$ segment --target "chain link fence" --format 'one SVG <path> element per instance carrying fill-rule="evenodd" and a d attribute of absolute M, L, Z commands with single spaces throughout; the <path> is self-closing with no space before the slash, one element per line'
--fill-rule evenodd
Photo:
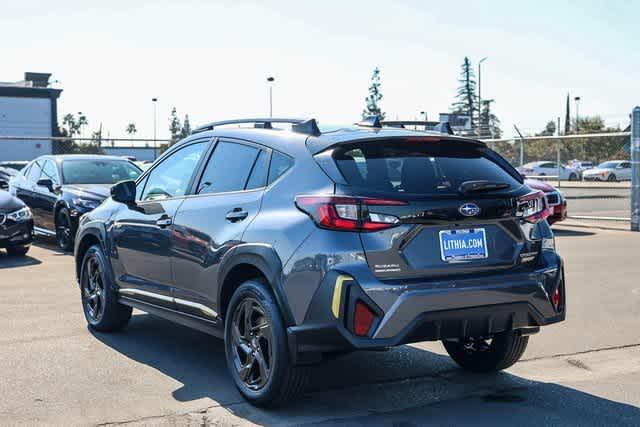
<path fill-rule="evenodd" d="M 490 140 L 485 141 L 489 146 L 507 159 L 527 178 L 544 181 L 556 187 L 567 201 L 568 217 L 575 220 L 588 221 L 607 221 L 630 222 L 631 181 L 630 132 L 602 133 L 555 136 L 520 137 L 512 139 Z"/>

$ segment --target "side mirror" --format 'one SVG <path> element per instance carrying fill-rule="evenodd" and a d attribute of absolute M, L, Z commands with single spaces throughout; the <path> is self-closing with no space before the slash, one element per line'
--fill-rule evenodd
<path fill-rule="evenodd" d="M 129 180 L 121 181 L 112 186 L 110 191 L 112 199 L 117 202 L 123 203 L 129 205 L 135 204 L 136 192 L 136 186 L 135 181 Z"/>
<path fill-rule="evenodd" d="M 53 185 L 53 181 L 50 179 L 41 179 L 36 182 L 37 186 L 44 187 L 48 189 L 49 191 L 53 193 L 54 191 Z"/>

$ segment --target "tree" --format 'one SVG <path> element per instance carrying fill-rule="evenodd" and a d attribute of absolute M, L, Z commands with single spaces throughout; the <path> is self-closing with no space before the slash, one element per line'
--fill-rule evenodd
<path fill-rule="evenodd" d="M 170 146 L 174 144 L 180 140 L 181 124 L 177 114 L 176 108 L 173 106 L 169 119 L 169 127 L 171 138 Z"/>
<path fill-rule="evenodd" d="M 570 97 L 568 92 L 567 95 L 566 102 L 565 123 L 564 135 L 569 135 L 571 132 L 571 128 L 570 107 Z"/>
<path fill-rule="evenodd" d="M 476 114 L 478 112 L 475 75 L 472 66 L 468 57 L 465 57 L 461 69 L 461 73 L 459 81 L 459 86 L 457 90 L 456 99 L 452 105 L 451 110 L 453 113 L 466 115 L 470 117 L 472 133 L 476 126 L 477 121 Z"/>
<path fill-rule="evenodd" d="M 133 123 L 129 123 L 126 128 L 126 132 L 128 133 L 131 138 L 137 133 L 137 129 L 135 124 Z"/>
<path fill-rule="evenodd" d="M 180 139 L 181 139 L 185 138 L 191 134 L 191 130 L 189 118 L 188 114 L 185 114 L 185 116 L 182 127 L 180 133 Z"/>
<path fill-rule="evenodd" d="M 362 113 L 363 118 L 373 115 L 379 116 L 380 120 L 384 120 L 386 114 L 380 109 L 379 102 L 382 100 L 383 96 L 380 92 L 380 88 L 381 84 L 380 79 L 380 71 L 377 66 L 373 71 L 371 78 L 371 83 L 368 89 L 370 94 L 365 98 L 366 106 Z"/>
<path fill-rule="evenodd" d="M 492 100 L 483 100 L 479 119 L 480 133 L 480 139 L 497 139 L 501 138 L 502 134 L 500 126 L 500 121 L 495 114 L 491 113 L 491 104 L 495 101 L 491 99 Z"/>
<path fill-rule="evenodd" d="M 556 122 L 553 120 L 549 120 L 545 126 L 544 130 L 540 132 L 535 134 L 535 136 L 551 136 L 555 135 L 556 131 Z"/>
<path fill-rule="evenodd" d="M 75 142 L 73 138 L 80 135 L 81 129 L 83 125 L 87 125 L 88 121 L 85 115 L 79 114 L 77 117 L 73 114 L 70 113 L 63 116 L 62 128 L 59 128 L 57 134 L 62 137 L 68 137 L 68 139 L 54 141 L 52 145 L 52 152 L 56 154 L 77 153 L 81 146 Z"/>

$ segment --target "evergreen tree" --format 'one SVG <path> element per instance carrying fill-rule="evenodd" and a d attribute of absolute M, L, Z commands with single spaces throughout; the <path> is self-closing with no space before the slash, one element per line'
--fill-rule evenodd
<path fill-rule="evenodd" d="M 475 75 L 472 66 L 468 57 L 465 57 L 461 69 L 461 75 L 459 81 L 459 86 L 457 92 L 456 99 L 451 108 L 452 113 L 470 116 L 472 133 L 473 135 L 477 122 L 477 118 L 476 113 L 478 112 Z"/>
<path fill-rule="evenodd" d="M 502 134 L 500 126 L 500 121 L 495 114 L 491 113 L 491 104 L 495 101 L 491 99 L 492 100 L 483 100 L 479 119 L 480 119 L 479 125 L 480 127 L 480 139 L 497 139 L 501 138 Z"/>
<path fill-rule="evenodd" d="M 177 115 L 176 107 L 173 107 L 170 115 L 169 122 L 169 127 L 171 138 L 170 146 L 179 141 L 181 136 L 181 124 L 179 119 Z"/>
<path fill-rule="evenodd" d="M 191 130 L 189 118 L 188 114 L 186 114 L 183 123 L 180 133 L 180 137 L 181 139 L 185 138 L 191 134 Z"/>
<path fill-rule="evenodd" d="M 363 118 L 373 115 L 379 116 L 380 120 L 384 120 L 386 114 L 380 109 L 379 103 L 384 96 L 380 93 L 380 71 L 377 66 L 373 71 L 371 79 L 371 83 L 369 87 L 369 95 L 365 98 L 366 106 L 362 113 Z"/>
<path fill-rule="evenodd" d="M 565 125 L 564 134 L 567 135 L 571 133 L 571 128 L 570 107 L 570 98 L 569 93 L 567 93 L 566 104 Z"/>

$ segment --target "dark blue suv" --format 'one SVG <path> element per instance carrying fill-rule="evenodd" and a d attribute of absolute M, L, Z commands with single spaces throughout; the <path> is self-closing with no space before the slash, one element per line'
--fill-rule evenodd
<path fill-rule="evenodd" d="M 320 130 L 315 120 L 261 119 L 218 122 L 201 128 L 171 148 L 135 181 L 118 182 L 111 190 L 111 198 L 81 219 L 75 245 L 75 257 L 84 313 L 91 328 L 106 332 L 124 328 L 134 307 L 225 339 L 228 367 L 238 389 L 252 403 L 262 405 L 282 403 L 303 389 L 310 365 L 331 354 L 355 350 L 380 349 L 418 341 L 441 340 L 451 357 L 465 369 L 483 372 L 504 369 L 521 358 L 531 333 L 565 318 L 565 287 L 562 261 L 556 252 L 544 194 L 527 188 L 517 170 L 483 143 L 445 133 L 386 127 L 374 117 L 356 125 Z"/>

